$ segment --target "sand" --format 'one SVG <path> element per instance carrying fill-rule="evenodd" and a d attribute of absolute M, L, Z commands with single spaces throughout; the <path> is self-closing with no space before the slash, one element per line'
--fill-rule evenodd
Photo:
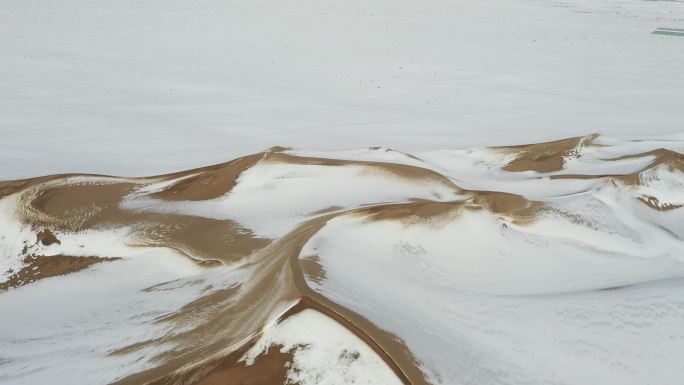
<path fill-rule="evenodd" d="M 82 270 L 99 263 L 117 260 L 108 256 L 108 258 L 92 256 L 78 257 L 61 255 L 47 256 L 37 256 L 31 255 L 24 258 L 24 262 L 25 266 L 18 271 L 12 272 L 9 278 L 4 282 L 0 283 L 0 292 L 5 291 L 11 288 L 15 288 L 35 282 L 42 279 L 74 273 Z"/>
<path fill-rule="evenodd" d="M 544 143 L 536 144 L 500 147 L 494 148 L 500 151 L 516 155 L 515 159 L 502 169 L 513 172 L 534 171 L 541 173 L 557 171 L 563 167 L 564 161 L 564 157 L 569 155 L 583 146 L 590 145 L 595 136 L 589 136 L 585 137 L 579 137 Z"/>

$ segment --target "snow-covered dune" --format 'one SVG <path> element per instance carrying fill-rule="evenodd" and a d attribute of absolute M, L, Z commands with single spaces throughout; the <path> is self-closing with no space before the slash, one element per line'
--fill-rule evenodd
<path fill-rule="evenodd" d="M 154 177 L 124 178 L 89 175 L 58 175 L 0 183 L 0 383 L 141 384 L 291 383 L 310 384 L 395 383 L 418 384 L 678 384 L 684 373 L 679 357 L 684 351 L 684 154 L 684 142 L 679 137 L 632 141 L 592 135 L 536 144 L 405 153 L 386 148 L 328 151 L 276 147 L 225 163 Z"/>

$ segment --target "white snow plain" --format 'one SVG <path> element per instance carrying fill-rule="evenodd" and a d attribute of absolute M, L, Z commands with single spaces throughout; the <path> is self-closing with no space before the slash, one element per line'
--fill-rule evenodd
<path fill-rule="evenodd" d="M 3 0 L 0 4 L 0 179 L 20 178 L 62 172 L 85 172 L 140 176 L 220 162 L 277 145 L 317 149 L 362 148 L 377 145 L 411 151 L 534 142 L 597 132 L 615 136 L 651 136 L 682 131 L 684 116 L 681 100 L 684 83 L 684 37 L 651 34 L 657 27 L 684 28 L 684 7 L 678 1 L 609 0 L 354 0 L 238 1 L 86 0 Z"/>

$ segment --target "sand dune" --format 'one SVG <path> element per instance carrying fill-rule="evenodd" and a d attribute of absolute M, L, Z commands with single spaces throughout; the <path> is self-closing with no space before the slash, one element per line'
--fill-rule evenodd
<path fill-rule="evenodd" d="M 677 352 L 684 351 L 680 324 L 684 319 L 684 141 L 628 141 L 593 135 L 552 142 L 509 147 L 475 148 L 406 153 L 378 147 L 351 151 L 315 151 L 276 147 L 226 163 L 158 176 L 134 178 L 68 174 L 0 183 L 0 308 L 6 310 L 0 321 L 0 381 L 15 384 L 55 383 L 180 384 L 295 383 L 304 384 L 389 383 L 420 384 L 600 383 L 675 384 L 684 374 Z M 82 358 L 83 365 L 68 364 Z"/>

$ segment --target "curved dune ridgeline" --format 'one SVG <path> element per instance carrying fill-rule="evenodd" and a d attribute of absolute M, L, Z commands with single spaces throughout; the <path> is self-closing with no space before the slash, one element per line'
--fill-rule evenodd
<path fill-rule="evenodd" d="M 505 147 L 444 150 L 409 154 L 385 148 L 330 152 L 275 148 L 217 165 L 155 177 L 135 178 L 69 174 L 0 183 L 0 302 L 13 308 L 5 326 L 15 337 L 6 340 L 0 362 L 7 377 L 30 382 L 50 377 L 66 382 L 133 384 L 227 384 L 318 383 L 328 375 L 344 383 L 478 384 L 521 383 L 530 380 L 583 383 L 572 362 L 591 367 L 609 381 L 638 381 L 659 370 L 682 371 L 657 351 L 684 349 L 677 323 L 684 320 L 682 297 L 684 270 L 684 141 L 625 141 L 593 135 L 547 143 Z M 638 355 L 629 353 L 622 342 L 637 324 L 643 350 Z M 54 368 L 85 354 L 89 360 L 68 374 Z M 60 314 L 50 323 L 42 323 L 33 316 L 37 312 Z M 31 328 L 10 330 L 10 324 L 27 323 Z"/>

